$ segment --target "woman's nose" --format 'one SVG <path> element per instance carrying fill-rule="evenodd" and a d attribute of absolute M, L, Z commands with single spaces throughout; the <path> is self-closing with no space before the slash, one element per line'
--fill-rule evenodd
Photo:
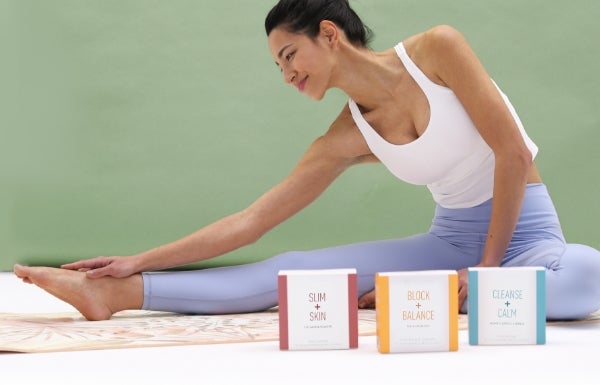
<path fill-rule="evenodd" d="M 287 71 L 289 72 L 284 72 L 284 81 L 288 84 L 293 84 L 294 81 L 297 75 L 298 74 L 294 71 Z"/>

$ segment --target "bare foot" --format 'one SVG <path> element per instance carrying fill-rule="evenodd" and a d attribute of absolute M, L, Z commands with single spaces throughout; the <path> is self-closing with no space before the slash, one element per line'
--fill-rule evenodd
<path fill-rule="evenodd" d="M 358 303 L 358 307 L 362 309 L 375 309 L 375 301 L 376 303 L 375 296 L 375 290 L 373 290 L 369 292 L 362 295 L 359 299 Z"/>
<path fill-rule="evenodd" d="M 137 275 L 126 278 L 105 277 L 98 279 L 88 279 L 84 272 L 48 267 L 27 267 L 16 264 L 14 268 L 14 273 L 25 282 L 34 284 L 51 294 L 75 307 L 88 320 L 107 320 L 116 312 L 128 309 L 139 309 L 143 300 L 141 276 Z"/>

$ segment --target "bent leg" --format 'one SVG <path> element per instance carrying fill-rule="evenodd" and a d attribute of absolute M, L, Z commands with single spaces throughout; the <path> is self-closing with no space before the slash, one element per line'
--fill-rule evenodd
<path fill-rule="evenodd" d="M 277 275 L 280 270 L 305 269 L 326 269 L 353 268 L 357 269 L 359 296 L 373 289 L 375 273 L 386 271 L 430 270 L 435 269 L 460 269 L 477 263 L 479 255 L 468 255 L 456 247 L 430 234 L 421 234 L 412 237 L 360 243 L 308 251 L 299 251 L 289 252 L 255 263 L 233 266 L 190 271 L 144 273 L 144 300 L 143 309 L 202 314 L 214 314 L 237 313 L 260 311 L 277 305 Z"/>
<path fill-rule="evenodd" d="M 560 258 L 558 266 L 550 267 L 546 275 L 547 285 L 547 319 L 576 319 L 584 317 L 600 308 L 600 251 L 588 246 L 576 244 L 567 244 L 564 254 Z"/>

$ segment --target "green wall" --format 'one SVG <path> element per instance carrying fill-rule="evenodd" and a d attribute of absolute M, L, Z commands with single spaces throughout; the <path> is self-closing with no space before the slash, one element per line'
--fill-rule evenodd
<path fill-rule="evenodd" d="M 131 254 L 177 239 L 223 216 L 245 207 L 288 173 L 313 138 L 324 132 L 347 98 L 335 89 L 319 104 L 286 87 L 269 54 L 262 22 L 274 1 L 115 0 L 71 1 L 0 0 L 0 43 L 2 48 L 0 106 L 0 270 L 10 270 L 14 263 L 53 265 L 86 257 Z M 537 161 L 558 209 L 568 240 L 600 247 L 600 238 L 596 218 L 600 217 L 599 190 L 600 88 L 598 72 L 600 3 L 595 0 L 552 2 L 544 0 L 442 1 L 420 0 L 358 0 L 350 2 L 375 33 L 374 49 L 385 49 L 406 37 L 438 24 L 452 24 L 464 33 L 496 81 L 510 97 L 530 134 L 541 148 Z M 343 243 L 408 235 L 428 229 L 433 207 L 426 188 L 406 185 L 394 179 L 381 165 L 364 165 L 345 173 L 316 203 L 254 244 L 200 266 L 258 260 L 289 249 L 306 249 Z"/>

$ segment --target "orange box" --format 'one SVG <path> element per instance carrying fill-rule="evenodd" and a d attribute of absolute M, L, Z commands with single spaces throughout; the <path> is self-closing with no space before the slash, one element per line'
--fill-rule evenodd
<path fill-rule="evenodd" d="M 376 329 L 378 352 L 385 353 L 440 351 L 458 351 L 458 276 L 455 270 L 434 270 L 433 271 L 383 272 L 376 274 Z"/>

